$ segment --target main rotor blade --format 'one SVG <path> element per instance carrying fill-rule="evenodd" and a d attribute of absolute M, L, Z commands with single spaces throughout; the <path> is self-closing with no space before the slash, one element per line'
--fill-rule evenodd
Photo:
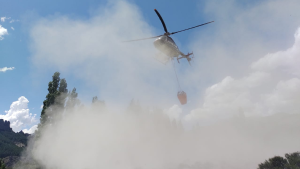
<path fill-rule="evenodd" d="M 161 21 L 163 26 L 166 33 L 168 33 L 166 26 L 163 19 L 162 18 L 159 12 L 155 9 L 154 9 L 156 13 Z"/>
<path fill-rule="evenodd" d="M 126 41 L 121 41 L 124 42 L 128 42 L 137 41 L 150 39 L 157 38 L 162 36 L 164 35 L 160 35 L 158 36 L 152 37 L 139 39 L 132 40 Z"/>
<path fill-rule="evenodd" d="M 189 28 L 179 31 L 170 33 L 170 35 L 174 34 L 185 31 L 191 29 L 205 25 L 211 23 L 215 21 L 210 21 L 212 22 L 209 22 L 199 25 Z"/>

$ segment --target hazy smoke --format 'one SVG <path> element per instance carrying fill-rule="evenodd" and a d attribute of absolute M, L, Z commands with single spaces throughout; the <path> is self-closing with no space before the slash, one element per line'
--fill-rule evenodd
<path fill-rule="evenodd" d="M 280 11 L 283 1 L 265 1 L 242 11 L 238 10 L 236 1 L 221 5 L 215 10 L 216 1 L 206 2 L 205 11 L 208 16 L 219 19 L 214 28 L 208 29 L 202 34 L 194 36 L 193 48 L 199 57 L 195 59 L 194 70 L 182 68 L 179 74 L 183 87 L 186 87 L 192 111 L 188 111 L 173 103 L 178 103 L 176 96 L 177 89 L 175 78 L 170 65 L 164 66 L 153 59 L 157 51 L 153 48 L 152 41 L 125 44 L 120 41 L 156 35 L 154 29 L 145 22 L 141 13 L 136 6 L 125 1 L 116 1 L 102 8 L 87 20 L 69 18 L 65 16 L 54 16 L 38 20 L 31 30 L 33 61 L 37 67 L 49 67 L 54 68 L 68 75 L 74 75 L 85 82 L 94 95 L 101 94 L 108 106 L 106 110 L 100 110 L 94 107 L 85 107 L 73 112 L 67 112 L 52 125 L 45 128 L 40 138 L 32 144 L 29 154 L 46 168 L 64 168 L 80 169 L 84 168 L 173 169 L 199 168 L 214 169 L 255 168 L 261 162 L 275 155 L 281 155 L 299 150 L 299 105 L 300 82 L 299 78 L 299 30 L 295 33 L 295 41 L 283 39 L 287 44 L 280 42 L 276 43 L 272 40 L 282 37 L 275 32 L 287 32 L 292 35 L 300 23 L 277 28 L 279 20 L 274 23 L 270 17 L 279 15 L 286 18 L 285 13 Z M 138 98 L 144 105 L 158 105 L 165 110 L 154 110 L 138 107 L 128 111 L 124 110 L 131 98 Z M 290 0 L 289 6 L 292 16 L 288 23 L 297 21 L 299 13 L 296 7 L 299 1 Z M 191 126 L 190 130 L 185 130 L 183 125 Z M 269 24 L 261 24 L 268 20 Z M 270 36 L 260 33 L 267 32 Z"/>
<path fill-rule="evenodd" d="M 137 168 L 146 169 L 161 169 L 168 168 L 172 169 L 187 168 L 226 168 L 230 169 L 239 168 L 255 168 L 259 162 L 263 162 L 267 158 L 274 155 L 282 155 L 287 152 L 292 152 L 300 148 L 299 144 L 300 138 L 298 134 L 300 129 L 300 124 L 296 122 L 300 115 L 286 115 L 261 118 L 246 118 L 241 115 L 226 121 L 214 125 L 203 127 L 198 126 L 189 131 L 184 130 L 180 122 L 170 120 L 161 110 L 153 109 L 155 110 L 143 109 L 137 105 L 133 105 L 127 111 L 121 112 L 112 112 L 106 109 L 85 107 L 72 112 L 65 112 L 65 116 L 59 116 L 53 125 L 48 125 L 43 131 L 40 137 L 36 139 L 29 152 L 35 160 L 47 169 L 53 168 L 64 169 L 68 168 L 77 169 L 85 168 L 90 169 L 102 168 L 127 169 Z"/>

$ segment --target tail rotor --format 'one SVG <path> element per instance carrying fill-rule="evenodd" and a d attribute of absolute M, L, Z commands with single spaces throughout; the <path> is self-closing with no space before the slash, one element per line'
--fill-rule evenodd
<path fill-rule="evenodd" d="M 194 57 L 194 56 L 193 52 L 189 53 L 186 55 L 180 52 L 180 54 L 182 57 L 177 58 L 178 64 L 179 62 L 179 60 L 183 58 L 186 58 L 190 65 L 191 66 L 190 60 L 191 61 Z M 190 58 L 190 56 L 191 56 L 191 57 Z"/>
<path fill-rule="evenodd" d="M 190 66 L 193 66 L 191 65 L 191 61 L 194 57 L 194 56 L 193 52 L 189 53 L 186 55 L 186 58 Z M 190 58 L 190 56 L 191 56 L 191 57 Z"/>

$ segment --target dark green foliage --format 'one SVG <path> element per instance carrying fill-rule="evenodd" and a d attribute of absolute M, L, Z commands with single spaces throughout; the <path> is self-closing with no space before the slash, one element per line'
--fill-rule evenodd
<path fill-rule="evenodd" d="M 276 156 L 267 160 L 263 163 L 259 164 L 259 165 L 258 169 L 300 169 L 300 156 L 299 152 L 294 152 L 296 153 L 286 154 L 285 155 L 286 158 L 278 156 Z"/>
<path fill-rule="evenodd" d="M 41 113 L 40 124 L 43 125 L 49 117 L 49 114 L 46 114 L 46 109 L 47 109 L 52 105 L 55 103 L 55 99 L 59 94 L 58 88 L 60 79 L 60 73 L 56 71 L 52 77 L 52 82 L 51 80 L 48 84 L 48 90 L 49 92 L 46 97 L 46 101 L 45 99 L 43 103 L 43 108 Z"/>
<path fill-rule="evenodd" d="M 71 109 L 75 107 L 75 106 L 80 104 L 80 102 L 77 97 L 78 95 L 77 91 L 76 93 L 76 88 L 73 88 L 72 92 L 69 92 L 68 96 L 68 100 L 66 104 L 66 107 L 69 109 Z"/>
<path fill-rule="evenodd" d="M 274 156 L 276 157 L 271 158 L 268 160 L 267 160 L 263 163 L 259 164 L 259 169 L 285 169 L 285 167 L 288 163 L 287 160 L 282 157 L 278 156 Z"/>
<path fill-rule="evenodd" d="M 72 92 L 71 92 L 69 97 L 71 101 L 73 98 L 73 100 L 77 98 L 78 94 L 77 92 L 76 94 L 76 88 L 73 88 Z"/>
<path fill-rule="evenodd" d="M 77 98 L 78 95 L 76 91 L 76 88 L 73 88 L 72 92 L 68 92 L 67 85 L 67 83 L 65 79 L 60 79 L 60 73 L 56 71 L 52 77 L 52 81 L 49 82 L 48 87 L 48 93 L 43 103 L 43 109 L 41 113 L 40 123 L 38 126 L 38 132 L 36 132 L 36 137 L 39 137 L 41 130 L 46 122 L 53 124 L 55 123 L 55 119 L 53 118 L 61 118 L 63 113 L 67 109 L 73 109 L 75 106 L 80 104 L 80 102 Z M 62 114 L 57 114 L 59 112 Z"/>
<path fill-rule="evenodd" d="M 52 77 L 52 82 L 51 80 L 48 84 L 48 92 L 49 92 L 46 97 L 46 100 L 44 100 L 43 105 L 43 109 L 41 113 L 41 117 L 40 121 L 39 128 L 49 119 L 52 119 L 53 113 L 58 108 L 64 108 L 65 104 L 66 98 L 68 95 L 67 83 L 65 79 L 60 79 L 60 73 L 56 71 Z M 54 104 L 57 107 L 53 107 Z M 47 115 L 46 112 L 46 108 L 47 110 Z"/>
<path fill-rule="evenodd" d="M 66 80 L 64 78 L 60 80 L 60 84 L 58 92 L 59 91 L 61 93 L 68 93 L 67 84 Z"/>
<path fill-rule="evenodd" d="M 1 157 L 0 159 L 0 169 L 6 169 L 5 165 L 2 161 Z"/>
<path fill-rule="evenodd" d="M 28 136 L 20 132 L 21 133 L 17 133 L 6 131 L 1 131 L 0 134 L 0 158 L 3 158 L 9 156 L 19 156 L 24 149 L 24 147 L 19 147 L 14 143 L 21 143 L 25 145 L 26 147 L 27 143 Z"/>
<path fill-rule="evenodd" d="M 289 166 L 290 168 L 288 169 L 300 169 L 300 152 L 296 152 L 289 154 L 285 154 L 286 159 L 288 160 Z"/>
<path fill-rule="evenodd" d="M 55 103 L 58 108 L 64 108 L 66 99 L 68 95 L 67 83 L 65 79 L 64 78 L 60 80 L 60 82 L 58 90 L 58 94 L 55 99 Z"/>

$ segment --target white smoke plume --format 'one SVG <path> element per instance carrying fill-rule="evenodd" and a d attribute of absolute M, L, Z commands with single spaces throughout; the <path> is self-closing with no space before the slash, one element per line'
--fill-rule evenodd
<path fill-rule="evenodd" d="M 182 68 L 179 74 L 183 87 L 194 86 L 188 92 L 188 97 L 193 99 L 191 112 L 186 112 L 184 107 L 177 106 L 175 77 L 170 65 L 164 66 L 152 59 L 156 52 L 151 41 L 132 43 L 121 43 L 121 41 L 156 35 L 155 30 L 147 24 L 137 6 L 125 1 L 114 1 L 93 14 L 88 20 L 72 19 L 65 16 L 53 16 L 39 19 L 31 29 L 31 48 L 35 65 L 40 68 L 54 68 L 66 74 L 73 75 L 87 83 L 96 93 L 100 93 L 107 104 L 107 110 L 97 110 L 87 107 L 68 113 L 53 125 L 46 128 L 39 139 L 35 141 L 31 149 L 32 157 L 46 168 L 91 168 L 129 168 L 149 169 L 176 168 L 206 168 L 217 169 L 254 168 L 266 159 L 276 155 L 299 151 L 299 102 L 300 85 L 299 80 L 299 31 L 296 32 L 294 41 L 284 38 L 276 44 L 276 38 L 287 36 L 274 34 L 281 32 L 293 34 L 300 24 L 296 22 L 300 13 L 295 8 L 300 1 L 290 0 L 288 6 L 292 15 L 288 22 L 279 17 L 288 18 L 279 8 L 285 1 L 266 1 L 254 5 L 246 10 L 238 10 L 236 1 L 231 1 L 222 5 L 216 5 L 218 1 L 213 0 L 206 3 L 204 10 L 208 16 L 217 18 L 215 27 L 195 36 L 191 45 L 199 55 L 195 62 L 194 70 Z M 165 111 L 144 111 L 137 109 L 130 114 L 123 109 L 132 98 L 138 98 L 142 104 L 163 107 Z M 194 127 L 185 131 L 180 122 Z M 289 26 L 278 27 L 278 18 Z M 266 20 L 269 23 L 259 24 Z"/>
<path fill-rule="evenodd" d="M 127 104 L 128 99 L 137 98 L 142 102 L 146 102 L 150 104 L 162 104 L 170 101 L 163 96 L 174 95 L 174 90 L 176 95 L 176 85 L 174 85 L 175 76 L 170 64 L 167 67 L 154 59 L 155 54 L 158 53 L 154 48 L 152 40 L 146 41 L 127 43 L 121 41 L 155 36 L 154 31 L 143 19 L 142 15 L 136 6 L 124 1 L 119 1 L 102 8 L 93 14 L 89 20 L 73 20 L 65 16 L 45 18 L 38 20 L 31 30 L 33 61 L 38 67 L 54 67 L 58 70 L 67 74 L 71 74 L 75 73 L 77 77 L 83 80 L 94 89 L 95 94 L 101 93 L 102 98 L 109 104 L 112 99 L 115 104 Z M 115 96 L 118 95 L 117 100 Z"/>
<path fill-rule="evenodd" d="M 43 129 L 40 136 L 34 140 L 34 144 L 30 146 L 30 155 L 41 165 L 46 169 L 55 168 L 62 169 L 67 168 L 78 169 L 87 168 L 92 169 L 101 168 L 130 169 L 134 168 L 149 169 L 155 168 L 158 169 L 168 168 L 172 169 L 203 168 L 209 167 L 214 169 L 229 168 L 234 169 L 243 168 L 247 169 L 254 168 L 265 159 L 274 155 L 282 155 L 287 152 L 292 152 L 300 148 L 299 144 L 300 138 L 298 135 L 300 125 L 296 122 L 300 115 L 285 115 L 260 118 L 254 118 L 236 117 L 218 124 L 201 127 L 199 126 L 187 132 L 181 124 L 168 118 L 161 110 L 155 109 L 143 109 L 137 105 L 131 106 L 127 111 L 121 112 L 110 111 L 108 108 L 104 109 L 99 106 L 92 107 L 83 107 L 71 112 L 65 112 L 64 116 L 59 115 L 54 122 Z"/>

